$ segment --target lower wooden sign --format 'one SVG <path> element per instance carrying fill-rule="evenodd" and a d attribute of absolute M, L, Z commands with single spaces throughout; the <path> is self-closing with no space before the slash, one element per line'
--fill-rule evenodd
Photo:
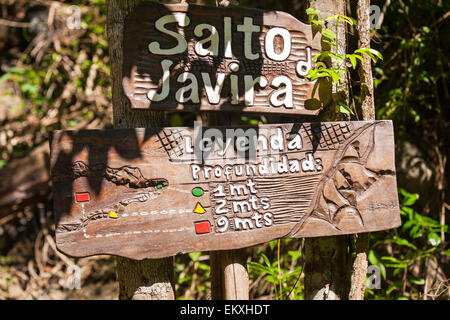
<path fill-rule="evenodd" d="M 58 249 L 70 256 L 81 257 L 99 254 L 111 254 L 136 259 L 165 257 L 188 252 L 242 248 L 284 237 L 295 238 L 369 232 L 398 227 L 400 222 L 395 170 L 393 129 L 391 121 L 301 123 L 229 127 L 203 127 L 197 124 L 192 128 L 179 127 L 155 129 L 132 129 L 65 131 L 57 131 L 52 134 L 51 151 L 52 176 L 56 219 L 56 241 Z"/>

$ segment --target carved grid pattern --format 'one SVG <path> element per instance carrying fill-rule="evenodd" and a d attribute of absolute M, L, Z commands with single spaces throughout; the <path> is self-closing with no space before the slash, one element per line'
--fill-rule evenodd
<path fill-rule="evenodd" d="M 350 134 L 351 129 L 347 123 L 336 123 L 334 124 L 322 123 L 320 127 L 310 128 L 312 127 L 306 128 L 306 132 L 311 141 L 319 141 L 319 146 L 323 149 L 337 149 L 341 143 L 347 139 Z"/>
<path fill-rule="evenodd" d="M 172 158 L 178 158 L 182 156 L 183 154 L 183 148 L 182 146 L 183 138 L 178 130 L 173 130 L 165 129 L 158 133 L 158 136 L 163 147 L 171 159 Z"/>
<path fill-rule="evenodd" d="M 289 67 L 287 63 L 283 62 L 276 62 L 266 61 L 259 59 L 261 60 L 249 61 L 242 61 L 241 64 L 243 65 L 245 73 L 254 74 L 252 75 L 279 73 L 289 73 Z"/>

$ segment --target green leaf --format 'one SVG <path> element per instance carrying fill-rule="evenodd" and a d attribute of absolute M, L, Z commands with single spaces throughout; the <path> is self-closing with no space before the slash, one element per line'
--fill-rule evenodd
<path fill-rule="evenodd" d="M 328 40 L 329 39 L 322 39 L 323 42 L 331 46 L 337 46 L 337 42 Z"/>
<path fill-rule="evenodd" d="M 204 263 L 198 263 L 198 268 L 201 270 L 206 271 L 210 271 L 210 266 L 208 264 Z"/>
<path fill-rule="evenodd" d="M 407 263 L 398 259 L 394 257 L 389 256 L 385 256 L 381 258 L 384 261 L 389 262 L 385 264 L 387 266 L 385 267 L 398 268 L 405 268 L 407 265 Z M 393 263 L 388 263 L 391 262 Z"/>
<path fill-rule="evenodd" d="M 292 277 L 293 276 L 297 276 L 302 273 L 302 270 L 300 269 L 296 270 L 295 270 L 288 272 L 284 273 L 282 277 L 282 282 L 287 282 L 288 278 Z"/>
<path fill-rule="evenodd" d="M 189 257 L 190 257 L 192 261 L 197 261 L 201 255 L 203 253 L 199 252 L 192 252 L 194 253 L 189 253 Z"/>
<path fill-rule="evenodd" d="M 26 94 L 36 94 L 38 91 L 38 87 L 35 85 L 28 83 L 26 83 L 22 85 L 21 84 L 20 89 L 21 91 Z"/>
<path fill-rule="evenodd" d="M 77 121 L 75 120 L 69 120 L 68 122 L 68 126 L 71 127 L 73 127 L 77 125 Z"/>
<path fill-rule="evenodd" d="M 278 284 L 279 282 L 279 280 L 277 276 L 275 275 L 268 275 L 264 277 L 265 280 L 274 284 Z"/>
<path fill-rule="evenodd" d="M 8 72 L 9 73 L 14 74 L 12 73 L 17 74 L 25 74 L 27 70 L 26 69 L 22 69 L 17 67 L 13 67 L 9 69 Z"/>
<path fill-rule="evenodd" d="M 357 63 L 357 59 L 361 61 L 363 64 L 364 60 L 360 55 L 356 54 L 347 54 L 346 57 L 347 58 L 351 61 L 353 68 L 354 69 L 356 69 Z"/>
<path fill-rule="evenodd" d="M 311 8 L 307 8 L 309 9 L 306 9 L 306 13 L 309 15 L 318 15 L 320 14 L 320 10 L 315 9 Z"/>
<path fill-rule="evenodd" d="M 338 14 L 330 16 L 325 20 L 331 20 L 342 21 L 347 23 L 351 25 L 355 25 L 357 24 L 356 20 L 350 17 L 344 15 Z"/>
<path fill-rule="evenodd" d="M 410 206 L 414 204 L 419 198 L 419 194 L 415 193 L 410 193 L 405 190 L 406 189 L 400 188 L 398 189 L 399 193 L 403 196 L 402 202 L 401 200 L 401 205 L 408 206 Z"/>
<path fill-rule="evenodd" d="M 301 255 L 302 254 L 298 251 L 295 251 L 291 250 L 289 251 L 288 252 L 288 253 L 291 257 L 292 261 L 295 261 L 299 259 Z"/>
<path fill-rule="evenodd" d="M 354 113 L 352 109 L 348 106 L 341 102 L 336 106 L 336 109 L 337 111 L 342 113 L 354 115 Z"/>
<path fill-rule="evenodd" d="M 392 239 L 388 239 L 387 241 L 389 241 L 393 243 L 398 245 L 405 246 L 409 247 L 415 250 L 418 250 L 416 246 L 411 243 L 407 240 L 402 238 L 396 238 Z"/>
<path fill-rule="evenodd" d="M 418 278 L 411 275 L 407 277 L 409 278 L 409 280 L 413 283 L 417 285 L 424 285 L 425 283 L 425 279 L 423 278 Z"/>
<path fill-rule="evenodd" d="M 333 70 L 328 70 L 327 72 L 331 77 L 333 81 L 333 83 L 337 84 L 341 79 L 342 81 L 342 75 L 337 72 Z"/>
<path fill-rule="evenodd" d="M 355 53 L 362 54 L 369 56 L 374 62 L 377 62 L 377 58 L 381 60 L 383 60 L 383 57 L 380 52 L 374 49 L 368 48 L 362 48 L 355 50 Z"/>
<path fill-rule="evenodd" d="M 319 25 L 323 25 L 325 24 L 324 20 L 320 20 L 312 19 L 311 22 L 312 24 Z"/>
<path fill-rule="evenodd" d="M 264 253 L 261 253 L 261 257 L 262 256 L 264 261 L 268 267 L 271 267 L 272 266 L 269 259 L 268 258 Z"/>
<path fill-rule="evenodd" d="M 355 56 L 357 55 L 353 55 L 347 54 L 346 56 L 350 61 L 352 65 L 353 69 L 356 69 L 357 61 L 356 62 L 356 58 Z"/>
<path fill-rule="evenodd" d="M 249 262 L 246 264 L 250 267 L 249 268 L 256 270 L 254 271 L 259 271 L 259 273 L 271 273 L 272 271 L 271 269 L 267 267 L 256 262 Z"/>
<path fill-rule="evenodd" d="M 345 60 L 345 57 L 341 55 L 335 54 L 331 52 L 329 52 L 329 56 L 334 59 L 337 60 L 341 60 L 341 61 Z"/>
<path fill-rule="evenodd" d="M 423 26 L 422 29 L 425 33 L 430 33 L 431 30 L 430 29 L 428 26 Z"/>
<path fill-rule="evenodd" d="M 275 250 L 274 249 L 277 243 L 277 240 L 273 240 L 269 242 L 269 246 L 271 250 Z"/>
<path fill-rule="evenodd" d="M 332 30 L 328 29 L 324 29 L 322 32 L 322 36 L 324 36 L 330 40 L 334 40 L 336 37 L 336 35 Z"/>

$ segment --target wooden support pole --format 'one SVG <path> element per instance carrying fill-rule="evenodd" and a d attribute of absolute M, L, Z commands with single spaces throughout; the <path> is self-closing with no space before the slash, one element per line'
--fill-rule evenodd
<path fill-rule="evenodd" d="M 349 236 L 339 236 L 337 237 L 329 237 L 307 238 L 305 241 L 305 299 L 324 300 L 334 300 L 347 299 L 350 287 L 350 273 L 351 269 L 350 256 L 347 250 Z M 309 0 L 309 7 L 316 9 L 320 11 L 319 18 L 326 19 L 332 15 L 340 14 L 345 15 L 346 0 Z M 345 27 L 341 24 L 339 24 L 337 35 L 337 40 L 338 44 L 337 48 L 339 55 L 345 55 L 346 49 L 346 34 Z M 335 111 L 334 104 L 328 110 L 324 110 L 321 115 L 321 120 L 325 121 L 342 120 Z M 335 29 L 334 20 L 328 20 L 328 28 Z M 334 100 L 342 99 L 333 92 Z M 345 83 L 340 85 L 345 87 Z"/>
<path fill-rule="evenodd" d="M 123 29 L 125 17 L 141 2 L 137 0 L 108 0 L 107 30 L 111 63 L 112 87 L 113 115 L 114 127 L 119 128 L 150 127 L 155 126 L 159 127 L 163 125 L 163 112 L 152 112 L 145 110 L 131 110 L 129 100 L 124 96 L 122 88 L 123 34 Z M 119 299 L 159 300 L 175 299 L 174 286 L 173 258 L 155 259 L 150 259 L 139 261 L 117 257 L 117 271 L 120 290 Z"/>
<path fill-rule="evenodd" d="M 237 250 L 215 251 L 210 252 L 211 272 L 211 284 L 212 300 L 249 300 L 249 281 L 246 263 L 247 257 L 244 249 L 239 249 Z"/>
<path fill-rule="evenodd" d="M 210 252 L 211 280 L 211 298 L 214 300 L 249 300 L 249 280 L 247 268 L 247 258 L 245 249 L 213 251 Z M 211 113 L 207 115 L 207 125 L 235 125 L 240 123 L 240 113 L 226 113 Z"/>
<path fill-rule="evenodd" d="M 249 280 L 247 266 L 247 259 L 245 249 L 236 249 L 238 250 L 214 251 L 210 252 L 211 280 L 211 298 L 214 300 L 249 300 Z M 213 113 L 208 115 L 208 125 L 235 125 L 240 123 L 240 114 L 234 113 L 221 113 L 220 115 Z M 233 3 L 230 1 L 221 1 L 219 6 L 227 7 Z M 234 1 L 233 5 L 238 5 L 238 1 Z"/>

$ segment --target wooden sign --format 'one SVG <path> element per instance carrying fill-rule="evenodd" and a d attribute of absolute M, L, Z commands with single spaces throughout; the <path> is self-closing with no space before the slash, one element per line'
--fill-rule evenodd
<path fill-rule="evenodd" d="M 320 52 L 320 34 L 313 35 L 311 26 L 302 23 L 287 13 L 243 8 L 221 8 L 180 4 L 165 5 L 154 3 L 149 3 L 138 7 L 126 20 L 124 35 L 123 88 L 133 107 L 155 110 L 208 111 L 231 111 L 315 115 L 319 112 L 317 104 L 320 89 L 305 77 L 312 65 L 312 58 Z M 322 93 L 321 101 L 327 101 Z"/>
<path fill-rule="evenodd" d="M 78 131 L 55 131 L 51 144 L 51 158 L 57 247 L 69 256 L 81 257 L 99 254 L 111 254 L 137 259 L 165 257 L 188 252 L 242 248 L 284 237 L 292 238 L 334 235 L 375 231 L 397 227 L 400 223 L 394 160 L 394 140 L 392 124 L 390 121 L 303 123 L 233 127 L 202 127 L 186 128 L 94 130 Z"/>

